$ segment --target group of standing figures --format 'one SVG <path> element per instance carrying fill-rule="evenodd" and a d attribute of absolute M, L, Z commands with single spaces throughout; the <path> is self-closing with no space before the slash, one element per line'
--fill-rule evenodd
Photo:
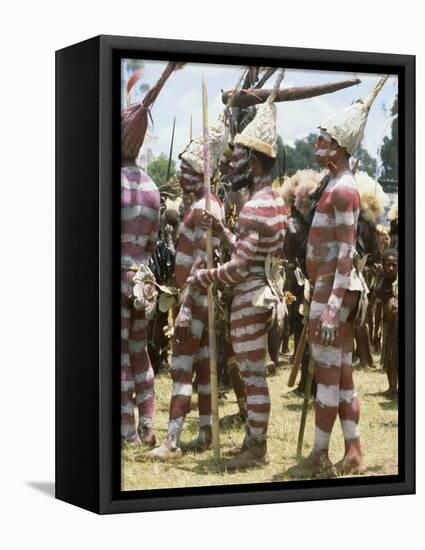
<path fill-rule="evenodd" d="M 137 133 L 138 121 L 132 106 L 123 111 L 121 190 L 122 219 L 121 292 L 121 435 L 125 443 L 150 447 L 144 459 L 167 461 L 180 457 L 183 451 L 202 452 L 211 448 L 211 397 L 208 322 L 208 288 L 212 283 L 225 312 L 220 319 L 220 350 L 240 408 L 237 416 L 245 428 L 245 437 L 224 467 L 229 472 L 268 464 L 267 433 L 271 405 L 266 374 L 266 350 L 276 364 L 283 335 L 293 334 L 296 348 L 304 322 L 308 324 L 308 353 L 314 362 L 315 431 L 311 454 L 298 466 L 304 475 L 322 475 L 338 469 L 339 473 L 360 472 L 365 468 L 359 428 L 360 403 L 354 385 L 352 368 L 354 343 L 360 363 L 368 365 L 368 354 L 382 342 L 382 356 L 389 380 L 389 393 L 397 392 L 397 272 L 396 213 L 393 217 L 392 248 L 388 248 L 390 236 L 377 223 L 382 189 L 361 182 L 367 175 L 353 175 L 350 159 L 361 141 L 370 107 L 386 79 L 382 80 L 368 97 L 323 122 L 314 149 L 321 174 L 311 170 L 296 174 L 280 187 L 273 184 L 272 173 L 277 154 L 276 109 L 273 93 L 248 116 L 240 117 L 236 132 L 231 133 L 225 116 L 208 132 L 213 186 L 209 192 L 211 206 L 208 212 L 204 179 L 204 138 L 192 139 L 180 155 L 180 183 L 184 207 L 179 216 L 161 208 L 161 196 L 154 182 L 137 166 L 135 153 L 143 141 L 143 132 Z M 159 283 L 174 284 L 179 288 L 179 303 L 173 314 L 156 323 L 152 335 L 173 316 L 171 371 L 172 382 L 167 437 L 157 448 L 153 426 L 154 396 L 154 373 L 148 351 L 149 320 L 156 311 L 149 306 L 154 276 Z M 190 409 L 194 380 L 198 394 L 199 434 L 191 443 L 180 441 L 185 419 Z M 283 267 L 286 293 L 290 297 L 283 331 L 277 321 L 286 297 L 270 284 L 270 263 L 279 259 Z M 337 465 L 331 463 L 328 453 L 332 430 L 337 416 L 341 422 L 345 445 L 344 455 Z M 206 228 L 212 226 L 215 267 L 206 269 Z M 152 253 L 166 257 L 166 279 L 155 271 Z M 141 282 L 141 291 L 135 292 L 135 282 Z M 257 297 L 267 295 L 270 301 L 259 301 Z M 372 193 L 374 200 L 361 200 Z M 158 245 L 169 251 L 164 256 Z M 134 136 L 130 147 L 128 135 Z"/>

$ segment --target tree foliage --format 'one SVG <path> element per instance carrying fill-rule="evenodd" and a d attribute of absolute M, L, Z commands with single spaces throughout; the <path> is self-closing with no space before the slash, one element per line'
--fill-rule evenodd
<path fill-rule="evenodd" d="M 152 179 L 157 185 L 164 185 L 167 181 L 168 162 L 169 162 L 168 158 L 165 154 L 161 153 L 158 158 L 149 163 L 147 167 L 147 171 L 149 175 Z M 176 174 L 175 165 L 175 161 L 171 160 L 170 177 Z"/>
<path fill-rule="evenodd" d="M 312 168 L 318 169 L 318 165 L 314 155 L 314 144 L 317 138 L 317 133 L 310 133 L 306 137 L 295 141 L 294 146 L 288 145 L 285 146 L 286 152 L 286 174 L 290 175 L 294 174 L 298 170 Z"/>
<path fill-rule="evenodd" d="M 381 178 L 389 180 L 398 180 L 398 118 L 395 118 L 392 124 L 390 137 L 385 137 L 381 150 L 382 170 Z M 392 117 L 398 113 L 398 97 L 396 97 L 391 110 Z"/>
<path fill-rule="evenodd" d="M 361 145 L 355 153 L 355 157 L 360 159 L 359 166 L 358 164 L 358 169 L 367 172 L 370 177 L 375 178 L 376 173 L 377 163 L 376 159 L 372 157 L 366 149 Z"/>

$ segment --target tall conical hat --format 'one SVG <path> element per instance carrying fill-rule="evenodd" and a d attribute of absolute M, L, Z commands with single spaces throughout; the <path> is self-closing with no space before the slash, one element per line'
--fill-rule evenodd
<path fill-rule="evenodd" d="M 209 127 L 210 149 L 211 172 L 212 174 L 227 144 L 229 136 L 229 131 L 227 125 L 226 127 L 222 114 L 218 119 L 217 124 Z M 189 164 L 194 171 L 199 174 L 203 174 L 203 137 L 201 136 L 190 141 L 186 148 L 179 155 L 179 159 Z"/>
<path fill-rule="evenodd" d="M 356 151 L 363 137 L 370 109 L 376 97 L 388 78 L 388 76 L 384 76 L 365 100 L 361 99 L 341 112 L 326 119 L 319 127 L 328 133 L 340 146 L 345 148 L 348 154 L 351 155 Z"/>
<path fill-rule="evenodd" d="M 245 127 L 243 131 L 235 136 L 234 143 L 239 144 L 264 154 L 272 158 L 276 158 L 277 154 L 277 139 L 276 116 L 276 106 L 274 101 L 284 75 L 284 70 L 282 70 L 276 81 L 273 92 L 269 96 L 265 102 L 257 107 L 257 111 L 254 119 Z"/>
<path fill-rule="evenodd" d="M 186 63 L 169 62 L 157 82 L 147 93 L 142 102 L 138 102 L 127 105 L 127 107 L 121 111 L 121 154 L 122 158 L 135 161 L 143 144 L 148 125 L 148 117 L 151 117 L 150 110 L 152 106 L 170 75 L 175 71 L 181 69 Z M 137 70 L 130 78 L 127 84 L 126 91 L 126 102 L 129 103 L 129 95 L 132 87 L 143 74 L 143 70 Z"/>

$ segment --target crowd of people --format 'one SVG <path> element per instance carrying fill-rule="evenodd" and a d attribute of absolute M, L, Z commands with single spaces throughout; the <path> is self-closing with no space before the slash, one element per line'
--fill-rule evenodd
<path fill-rule="evenodd" d="M 216 333 L 220 380 L 233 388 L 238 406 L 235 414 L 221 419 L 220 426 L 241 426 L 245 432 L 241 442 L 223 466 L 229 472 L 268 464 L 267 437 L 270 409 L 268 372 L 278 369 L 282 352 L 295 354 L 305 325 L 307 340 L 297 392 L 303 394 L 309 361 L 314 361 L 315 430 L 311 453 L 299 466 L 304 475 L 317 476 L 337 470 L 341 474 L 365 471 L 359 425 L 360 405 L 353 378 L 353 361 L 363 368 L 376 368 L 373 356 L 380 353 L 380 362 L 388 377 L 388 397 L 396 398 L 398 385 L 398 274 L 398 204 L 393 204 L 385 221 L 389 200 L 379 183 L 353 165 L 352 158 L 361 141 L 371 105 L 385 82 L 383 78 L 369 96 L 322 122 L 313 150 L 319 169 L 301 170 L 289 177 L 273 179 L 272 173 L 277 158 L 276 88 L 257 106 L 238 110 L 237 116 L 229 108 L 209 131 L 210 189 L 205 189 L 205 138 L 192 139 L 180 154 L 179 177 L 160 191 L 150 177 L 138 166 L 137 155 L 144 140 L 146 109 L 142 103 L 139 113 L 132 104 L 122 112 L 121 232 L 121 437 L 124 444 L 149 447 L 143 459 L 166 461 L 177 459 L 185 452 L 204 452 L 212 446 L 210 363 L 208 309 L 213 306 L 217 313 Z M 154 429 L 155 374 L 168 365 L 172 380 L 166 440 L 157 445 Z M 195 440 L 183 443 L 181 436 L 195 387 L 198 397 L 199 429 Z M 328 453 L 332 429 L 338 416 L 341 422 L 345 446 L 344 456 L 338 464 L 332 464 Z M 207 230 L 211 226 L 214 267 L 207 267 Z M 214 304 L 209 303 L 208 286 L 214 287 Z M 165 81 L 164 77 L 154 89 L 156 96 Z"/>

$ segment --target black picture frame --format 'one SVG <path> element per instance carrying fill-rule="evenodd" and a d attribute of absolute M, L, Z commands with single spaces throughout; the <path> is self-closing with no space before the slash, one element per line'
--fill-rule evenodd
<path fill-rule="evenodd" d="M 101 514 L 218 506 L 408 494 L 415 493 L 415 151 L 415 57 L 406 55 L 307 49 L 115 36 L 99 36 L 56 52 L 56 498 Z M 326 480 L 121 492 L 119 483 L 120 461 L 118 368 L 119 342 L 117 335 L 117 270 L 113 268 L 119 249 L 119 204 L 113 183 L 119 172 L 119 87 L 113 85 L 119 74 L 119 61 L 123 57 L 227 64 L 272 66 L 398 74 L 399 78 L 399 167 L 401 184 L 399 195 L 400 227 L 400 355 L 399 432 L 399 474 L 395 476 L 363 477 Z"/>

